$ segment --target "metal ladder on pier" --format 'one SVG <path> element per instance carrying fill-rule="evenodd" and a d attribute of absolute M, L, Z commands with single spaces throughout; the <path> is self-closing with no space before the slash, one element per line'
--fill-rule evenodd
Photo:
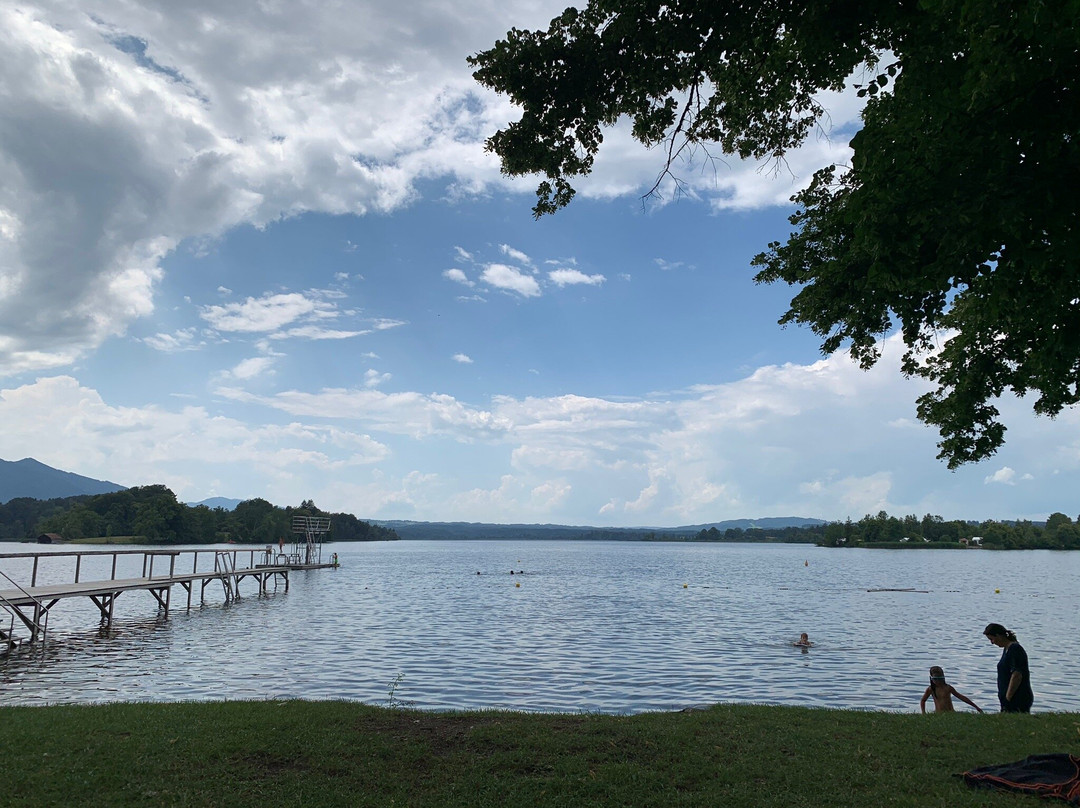
<path fill-rule="evenodd" d="M 0 577 L 6 580 L 33 602 L 32 616 L 24 613 L 21 608 L 0 597 L 0 607 L 9 617 L 7 627 L 0 626 L 0 652 L 9 651 L 27 642 L 44 641 L 48 620 L 48 610 L 40 600 L 29 593 L 1 570 Z M 16 617 L 20 626 L 29 630 L 29 636 L 20 636 L 16 631 Z"/>
<path fill-rule="evenodd" d="M 19 643 L 14 630 L 15 614 L 13 608 L 8 605 L 5 601 L 0 601 L 0 605 L 8 615 L 10 619 L 7 627 L 0 627 L 0 650 L 15 648 Z"/>
<path fill-rule="evenodd" d="M 232 551 L 217 551 L 215 557 L 215 572 L 221 573 L 221 580 L 223 585 L 226 602 L 230 602 L 238 598 L 238 583 L 235 568 L 235 559 Z"/>

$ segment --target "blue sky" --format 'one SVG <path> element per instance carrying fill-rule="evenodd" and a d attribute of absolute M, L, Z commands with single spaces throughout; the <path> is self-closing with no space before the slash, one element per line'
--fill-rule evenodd
<path fill-rule="evenodd" d="M 165 483 L 187 502 L 218 495 L 296 504 L 305 499 L 364 518 L 617 525 L 674 525 L 784 515 L 839 519 L 886 511 L 963 518 L 1043 518 L 1054 510 L 1074 514 L 1080 459 L 1077 412 L 1037 420 L 1024 401 L 1002 400 L 1008 445 L 993 459 L 951 473 L 936 459 L 935 434 L 915 420 L 914 400 L 925 388 L 899 374 L 900 343 L 886 336 L 880 366 L 862 373 L 842 354 L 823 359 L 810 332 L 776 325 L 793 290 L 753 285 L 752 256 L 789 232 L 790 197 L 820 165 L 844 160 L 860 107 L 852 92 L 821 97 L 830 118 L 783 166 L 727 161 L 679 164 L 687 193 L 641 202 L 660 169 L 660 155 L 638 146 L 619 125 L 570 209 L 538 222 L 531 217 L 534 180 L 509 181 L 482 148 L 483 138 L 515 115 L 507 103 L 474 84 L 464 59 L 514 27 L 539 27 L 563 8 L 561 2 L 274 3 L 38 2 L 0 8 L 0 165 L 0 418 L 0 458 L 34 457 L 55 467 L 128 485 Z"/>

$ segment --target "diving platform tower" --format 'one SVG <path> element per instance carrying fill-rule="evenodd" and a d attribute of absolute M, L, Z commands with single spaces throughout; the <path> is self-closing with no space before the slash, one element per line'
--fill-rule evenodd
<path fill-rule="evenodd" d="M 331 517 L 317 516 L 294 516 L 292 520 L 292 531 L 296 536 L 296 543 L 297 555 L 301 557 L 305 565 L 321 564 L 321 553 L 323 539 L 330 529 Z"/>

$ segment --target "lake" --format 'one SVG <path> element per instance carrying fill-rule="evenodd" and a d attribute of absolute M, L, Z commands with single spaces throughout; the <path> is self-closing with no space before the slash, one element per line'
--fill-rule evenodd
<path fill-rule="evenodd" d="M 988 711 L 997 711 L 995 665 L 1000 653 L 980 633 L 988 621 L 1014 629 L 1030 656 L 1036 711 L 1080 711 L 1080 553 L 1040 551 L 826 549 L 806 545 L 523 541 L 409 541 L 324 544 L 324 559 L 338 552 L 341 568 L 291 572 L 289 592 L 281 586 L 260 597 L 252 580 L 241 583 L 241 600 L 225 604 L 221 586 L 208 586 L 206 604 L 187 611 L 183 588 L 175 586 L 169 620 L 162 619 L 149 592 L 129 592 L 118 597 L 112 631 L 99 630 L 99 613 L 86 597 L 62 601 L 53 608 L 45 645 L 0 657 L 0 704 L 25 704 L 292 698 L 353 700 L 434 710 L 499 708 L 551 712 L 637 713 L 727 702 L 780 704 L 916 712 L 931 665 L 941 664 L 949 682 Z M 40 545 L 0 543 L 0 553 L 48 551 Z M 0 569 L 22 583 L 29 582 L 18 562 L 2 561 Z M 791 644 L 805 630 L 816 645 L 804 652 Z M 71 569 L 53 574 L 71 581 Z"/>

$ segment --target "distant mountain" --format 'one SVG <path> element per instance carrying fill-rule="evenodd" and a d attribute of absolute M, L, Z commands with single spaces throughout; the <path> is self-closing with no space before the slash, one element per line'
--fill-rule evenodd
<path fill-rule="evenodd" d="M 218 508 L 222 508 L 229 511 L 234 510 L 239 503 L 244 500 L 221 497 L 213 497 L 197 502 L 189 502 L 185 504 L 191 507 L 195 507 L 203 505 L 211 509 Z"/>
<path fill-rule="evenodd" d="M 730 520 L 706 524 L 675 527 L 602 527 L 543 524 L 505 524 L 450 522 L 424 522 L 401 520 L 366 520 L 373 524 L 393 529 L 403 539 L 439 540 L 444 539 L 584 539 L 640 540 L 647 537 L 689 537 L 713 527 L 722 532 L 730 528 L 746 530 L 756 528 L 777 530 L 789 527 L 812 526 L 826 524 L 825 520 L 797 517 L 768 517 L 770 518 Z"/>
<path fill-rule="evenodd" d="M 5 503 L 15 498 L 26 497 L 43 500 L 83 495 L 102 494 L 125 490 L 125 486 L 110 482 L 98 480 L 53 468 L 31 458 L 26 458 L 18 461 L 0 460 L 0 503 Z"/>
<path fill-rule="evenodd" d="M 826 520 L 802 517 L 768 517 L 759 519 L 744 519 L 732 520 L 681 527 L 676 530 L 697 532 L 701 530 L 707 530 L 713 527 L 720 531 L 731 529 L 761 529 L 765 530 L 774 529 L 781 529 L 791 527 L 803 527 L 827 524 Z"/>

